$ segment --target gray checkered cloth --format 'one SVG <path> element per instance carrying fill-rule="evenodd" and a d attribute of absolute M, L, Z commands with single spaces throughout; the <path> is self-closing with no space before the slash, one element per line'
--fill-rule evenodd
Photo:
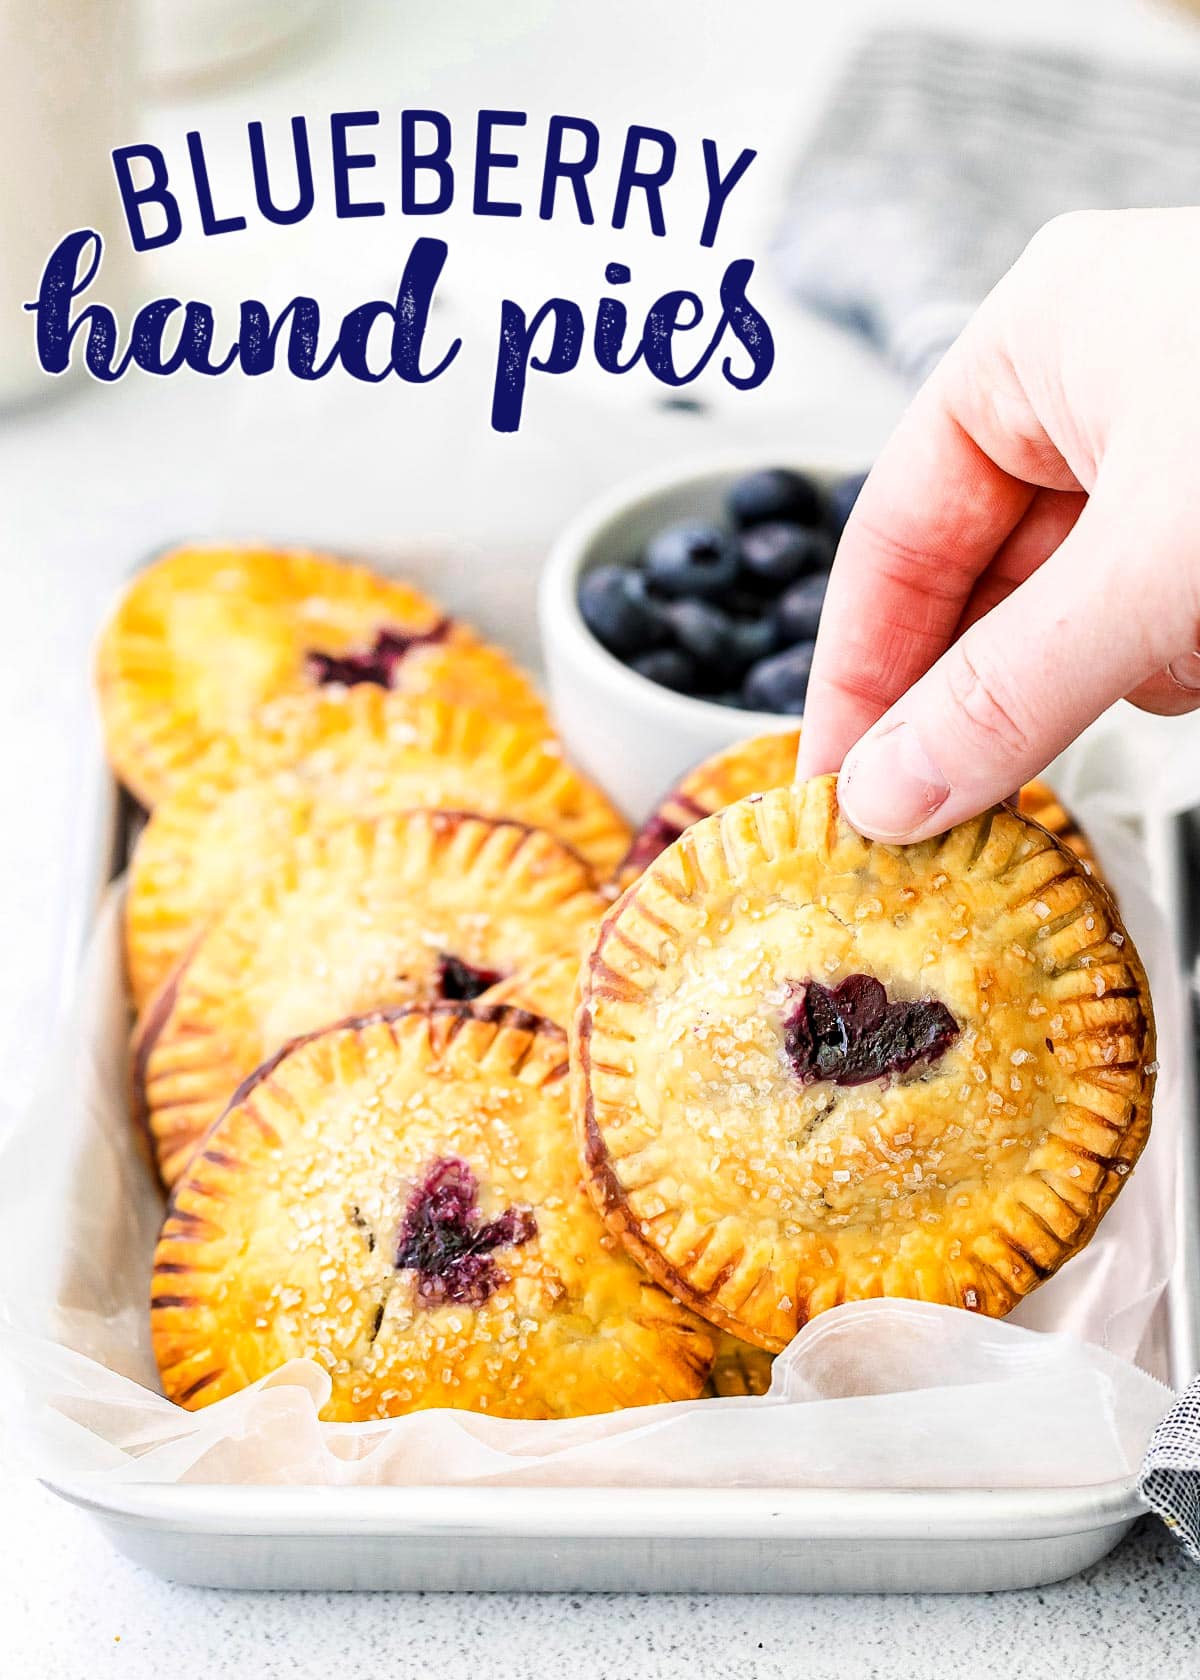
<path fill-rule="evenodd" d="M 913 383 L 924 376 L 1043 221 L 1068 209 L 1200 205 L 1200 79 L 904 29 L 882 33 L 867 41 L 848 65 L 800 161 L 776 252 L 785 278 L 806 305 L 864 335 Z M 1140 1477 L 1144 1497 L 1200 1563 L 1200 1377 L 1158 1425 Z"/>
<path fill-rule="evenodd" d="M 905 29 L 871 37 L 847 66 L 800 161 L 776 250 L 784 277 L 805 304 L 866 336 L 914 383 L 925 375 L 1040 224 L 1066 210 L 1088 208 L 1150 207 L 1200 203 L 1200 80 L 1155 70 Z"/>
<path fill-rule="evenodd" d="M 1200 1380 L 1199 1376 L 1162 1420 L 1154 1432 L 1142 1466 L 1140 1485 L 1144 1499 L 1176 1536 L 1191 1559 L 1200 1564 Z"/>

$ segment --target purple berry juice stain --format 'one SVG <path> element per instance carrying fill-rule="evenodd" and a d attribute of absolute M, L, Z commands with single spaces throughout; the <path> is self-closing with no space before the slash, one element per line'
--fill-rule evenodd
<path fill-rule="evenodd" d="M 511 1207 L 490 1221 L 480 1221 L 478 1211 L 478 1185 L 474 1173 L 462 1159 L 447 1157 L 434 1162 L 409 1198 L 397 1244 L 395 1263 L 398 1270 L 413 1270 L 417 1275 L 417 1296 L 426 1305 L 453 1303 L 482 1306 L 507 1279 L 493 1257 L 495 1249 L 521 1246 L 536 1236 L 536 1222 L 531 1208 Z"/>
<path fill-rule="evenodd" d="M 472 1001 L 504 978 L 503 972 L 472 965 L 450 953 L 442 952 L 438 956 L 437 984 L 439 998 L 449 1001 Z"/>
<path fill-rule="evenodd" d="M 783 1022 L 785 1051 L 800 1082 L 806 1084 L 827 1080 L 839 1086 L 855 1086 L 907 1071 L 918 1064 L 937 1061 L 957 1039 L 960 1028 L 946 1005 L 933 999 L 889 1002 L 882 982 L 869 976 L 855 973 L 831 990 L 812 980 L 794 986 L 791 992 L 792 1009 Z"/>
<path fill-rule="evenodd" d="M 392 687 L 397 668 L 414 648 L 444 642 L 452 622 L 446 617 L 424 632 L 414 632 L 380 629 L 371 647 L 363 652 L 335 655 L 311 649 L 306 653 L 306 667 L 311 678 L 319 685 L 353 686 L 360 683 L 371 683 L 386 688 Z"/>

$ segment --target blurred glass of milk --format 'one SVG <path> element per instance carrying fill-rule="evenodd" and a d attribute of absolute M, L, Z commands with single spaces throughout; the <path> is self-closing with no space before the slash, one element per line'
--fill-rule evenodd
<path fill-rule="evenodd" d="M 169 93 L 274 68 L 279 56 L 320 37 L 317 25 L 327 22 L 333 9 L 329 0 L 142 0 L 143 60 L 148 83 L 157 92 Z"/>
<path fill-rule="evenodd" d="M 109 156 L 112 146 L 137 139 L 130 122 L 138 71 L 132 0 L 0 0 L 0 408 L 55 390 L 59 381 L 42 372 L 36 358 L 34 317 L 21 307 L 36 296 L 45 259 L 65 234 L 79 227 L 95 227 L 105 237 L 105 258 L 95 285 L 96 296 L 120 312 L 126 295 L 128 245 Z"/>

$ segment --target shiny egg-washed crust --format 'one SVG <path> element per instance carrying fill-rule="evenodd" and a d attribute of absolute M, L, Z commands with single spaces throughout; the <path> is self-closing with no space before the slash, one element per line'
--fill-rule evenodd
<path fill-rule="evenodd" d="M 576 948 L 557 952 L 501 980 L 481 995 L 479 1002 L 518 1008 L 566 1028 L 570 1021 L 576 999 L 581 960 L 580 950 Z"/>
<path fill-rule="evenodd" d="M 715 1354 L 706 1392 L 710 1397 L 723 1398 L 742 1396 L 762 1396 L 770 1387 L 774 1355 L 766 1350 L 735 1338 L 724 1332 L 716 1332 Z"/>
<path fill-rule="evenodd" d="M 278 696 L 317 687 L 307 660 L 310 652 L 340 656 L 367 651 L 381 629 L 437 638 L 414 646 L 395 667 L 394 688 L 481 707 L 548 733 L 545 708 L 526 677 L 502 651 L 484 644 L 470 628 L 446 618 L 439 606 L 408 585 L 319 553 L 255 548 L 185 547 L 167 553 L 134 577 L 101 634 L 95 669 L 108 756 L 121 780 L 145 806 L 152 807 L 215 739 L 239 740 L 254 724 L 261 705 Z"/>
<path fill-rule="evenodd" d="M 673 840 L 699 820 L 752 793 L 792 783 L 801 732 L 796 729 L 764 735 L 738 742 L 700 762 L 663 798 L 635 836 L 614 880 L 618 888 L 624 891 Z"/>
<path fill-rule="evenodd" d="M 175 1188 L 155 1256 L 151 1305 L 153 1347 L 167 1397 L 192 1410 L 223 1399 L 298 1356 L 318 1360 L 333 1384 L 324 1420 L 367 1421 L 432 1407 L 453 1407 L 513 1418 L 563 1418 L 697 1397 L 713 1357 L 709 1329 L 647 1280 L 600 1221 L 583 1186 L 568 1109 L 565 1035 L 550 1024 L 504 1008 L 443 1004 L 377 1014 L 330 1028 L 294 1044 L 246 1083 Z M 406 1204 L 433 1163 L 463 1162 L 477 1182 L 481 1220 L 519 1209 L 535 1228 L 518 1243 L 496 1247 L 494 1292 L 475 1304 L 422 1297 L 417 1272 L 396 1266 Z"/>
<path fill-rule="evenodd" d="M 147 1008 L 135 1036 L 132 1071 L 135 1112 L 148 1129 L 163 1180 L 170 1185 L 240 1082 L 286 1041 L 327 1024 L 374 1008 L 438 998 L 443 955 L 501 975 L 526 967 L 573 940 L 581 954 L 606 908 L 582 859 L 547 832 L 461 813 L 415 811 L 353 822 L 304 835 L 267 870 L 231 898 Z"/>
<path fill-rule="evenodd" d="M 621 891 L 628 887 L 661 852 L 692 824 L 753 793 L 792 784 L 801 731 L 765 734 L 730 746 L 698 764 L 665 796 L 635 836 L 616 874 L 614 883 Z M 1077 823 L 1045 783 L 1035 780 L 1023 786 L 1017 797 L 1017 809 L 1041 825 L 1096 870 L 1093 852 Z"/>
<path fill-rule="evenodd" d="M 688 830 L 615 905 L 584 968 L 571 1046 L 575 1107 L 593 1193 L 608 1222 L 653 1276 L 723 1330 L 778 1351 L 810 1317 L 845 1300 L 897 1294 L 1002 1315 L 1086 1243 L 1140 1153 L 1149 1129 L 1155 1034 L 1144 971 L 1106 890 L 1042 828 L 1001 806 L 935 840 L 901 848 L 865 841 L 840 816 L 833 776 L 743 800 Z M 784 1052 L 784 1024 L 799 986 L 816 980 L 829 989 L 855 973 L 882 981 L 891 1000 L 936 999 L 951 1011 L 960 1035 L 934 1062 L 864 1084 L 801 1083 Z"/>
<path fill-rule="evenodd" d="M 1072 815 L 1062 804 L 1052 789 L 1039 779 L 1023 785 L 1017 797 L 1016 805 L 1021 814 L 1045 828 L 1059 842 L 1087 864 L 1093 876 L 1102 878 L 1090 842 Z"/>
<path fill-rule="evenodd" d="M 125 921 L 126 967 L 135 1007 L 141 1009 L 226 899 L 303 833 L 348 819 L 415 807 L 466 809 L 547 829 L 577 851 L 604 877 L 627 846 L 629 829 L 604 796 L 565 761 L 552 741 L 522 725 L 434 699 L 415 699 L 366 684 L 346 689 L 318 690 L 269 703 L 240 743 L 219 743 L 192 768 L 182 772 L 141 833 L 132 858 Z"/>

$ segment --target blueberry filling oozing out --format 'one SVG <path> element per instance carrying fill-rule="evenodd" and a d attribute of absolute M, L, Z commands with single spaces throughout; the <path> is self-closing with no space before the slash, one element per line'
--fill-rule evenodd
<path fill-rule="evenodd" d="M 438 994 L 442 1000 L 470 1002 L 477 998 L 504 977 L 501 971 L 474 966 L 450 953 L 439 953 L 437 974 Z"/>
<path fill-rule="evenodd" d="M 792 1008 L 783 1021 L 785 1051 L 798 1078 L 804 1085 L 825 1080 L 844 1087 L 864 1084 L 940 1058 L 958 1037 L 960 1028 L 946 1005 L 931 999 L 889 1002 L 884 985 L 873 977 L 855 973 L 831 990 L 812 980 L 794 986 L 791 992 Z"/>
<path fill-rule="evenodd" d="M 533 1210 L 515 1205 L 488 1222 L 479 1220 L 478 1187 L 474 1173 L 463 1160 L 449 1156 L 435 1161 L 414 1189 L 407 1204 L 397 1244 L 395 1268 L 417 1273 L 417 1297 L 427 1305 L 450 1303 L 478 1306 L 484 1304 L 507 1279 L 493 1257 L 496 1249 L 523 1245 L 537 1234 Z"/>
<path fill-rule="evenodd" d="M 446 639 L 452 621 L 444 618 L 426 631 L 419 632 L 379 629 L 371 647 L 363 652 L 336 655 L 310 649 L 305 657 L 308 673 L 318 685 L 337 685 L 351 686 L 361 683 L 371 683 L 387 688 L 392 686 L 397 668 L 415 647 L 436 644 Z"/>

